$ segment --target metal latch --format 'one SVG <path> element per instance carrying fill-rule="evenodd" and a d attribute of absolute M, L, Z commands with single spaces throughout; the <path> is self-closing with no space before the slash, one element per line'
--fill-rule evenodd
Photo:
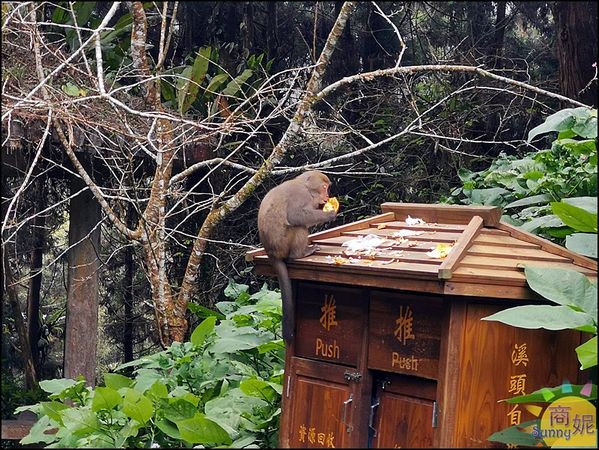
<path fill-rule="evenodd" d="M 359 383 L 361 380 L 362 375 L 358 372 L 354 372 L 346 371 L 344 374 L 344 379 L 348 382 L 352 382 Z"/>
<path fill-rule="evenodd" d="M 433 401 L 432 421 L 432 427 L 437 429 L 438 425 L 439 407 L 437 401 Z"/>

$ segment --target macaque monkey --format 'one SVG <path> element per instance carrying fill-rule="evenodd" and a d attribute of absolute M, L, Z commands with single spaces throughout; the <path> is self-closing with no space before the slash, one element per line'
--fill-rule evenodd
<path fill-rule="evenodd" d="M 329 193 L 330 179 L 320 171 L 315 170 L 306 172 L 275 187 L 267 193 L 261 203 L 258 214 L 258 229 L 261 242 L 277 275 L 281 291 L 283 314 L 283 337 L 286 343 L 290 343 L 294 335 L 294 304 L 291 284 L 285 260 L 308 256 L 318 250 L 317 246 L 308 244 L 309 227 L 335 220 L 337 213 L 333 211 L 325 212 L 320 208 L 329 200 Z"/>

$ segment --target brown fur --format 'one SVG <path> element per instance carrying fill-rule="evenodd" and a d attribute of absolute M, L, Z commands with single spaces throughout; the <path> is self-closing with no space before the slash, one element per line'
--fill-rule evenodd
<path fill-rule="evenodd" d="M 335 211 L 323 212 L 320 206 L 326 203 L 329 197 L 328 189 L 330 185 L 330 179 L 320 171 L 308 171 L 291 180 L 286 181 L 268 192 L 261 203 L 258 214 L 258 228 L 261 242 L 277 275 L 280 285 L 283 304 L 283 337 L 286 343 L 290 342 L 294 335 L 294 304 L 291 285 L 285 261 L 310 255 L 318 249 L 315 245 L 309 245 L 309 227 L 327 222 L 335 219 L 336 215 Z"/>

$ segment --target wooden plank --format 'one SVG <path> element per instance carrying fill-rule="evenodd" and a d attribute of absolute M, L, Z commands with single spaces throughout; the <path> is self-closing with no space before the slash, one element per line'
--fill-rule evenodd
<path fill-rule="evenodd" d="M 368 368 L 437 380 L 439 373 L 439 355 L 441 343 L 441 331 L 447 322 L 446 307 L 441 296 L 408 295 L 393 293 L 373 292 L 370 301 L 370 312 L 369 316 L 371 333 L 369 339 L 368 362 Z M 398 328 L 398 321 L 403 321 L 410 324 L 408 328 Z"/>
<path fill-rule="evenodd" d="M 397 275 L 402 273 L 413 275 L 418 273 L 428 275 L 433 275 L 437 276 L 438 265 L 434 264 L 435 260 L 425 263 L 418 263 L 404 262 L 400 261 L 388 263 L 384 260 L 356 259 L 352 262 L 348 259 L 341 264 L 335 263 L 334 259 L 323 255 L 316 254 L 299 260 L 295 260 L 288 264 L 289 271 L 294 267 L 314 267 L 314 270 L 319 270 L 324 266 L 338 271 L 351 272 L 355 274 L 364 273 L 365 271 L 372 272 L 374 275 L 378 273 L 387 273 Z"/>
<path fill-rule="evenodd" d="M 474 240 L 474 243 L 478 244 L 487 245 L 493 245 L 509 247 L 514 248 L 540 248 L 540 245 L 533 243 L 523 241 L 512 237 L 507 234 L 498 235 L 486 233 L 483 233 L 482 230 Z"/>
<path fill-rule="evenodd" d="M 513 270 L 499 270 L 464 267 L 461 266 L 454 270 L 452 279 L 463 281 L 482 282 L 496 284 L 503 283 L 511 285 L 526 285 L 526 279 L 523 271 Z"/>
<path fill-rule="evenodd" d="M 499 270 L 508 270 L 523 269 L 523 266 L 561 268 L 577 270 L 584 274 L 596 277 L 597 276 L 597 272 L 579 266 L 575 266 L 569 263 L 549 261 L 524 261 L 516 259 L 512 257 L 493 257 L 466 255 L 462 260 L 460 264 L 461 267 L 481 268 Z"/>
<path fill-rule="evenodd" d="M 374 274 L 369 271 L 362 271 L 359 275 L 345 271 L 341 271 L 329 266 L 322 265 L 316 270 L 309 267 L 291 267 L 289 272 L 292 279 L 341 284 L 351 286 L 358 286 L 375 287 L 385 289 L 396 289 L 402 291 L 409 291 L 435 293 L 444 293 L 443 281 L 438 280 L 436 268 L 431 274 L 424 274 L 420 272 L 411 274 L 395 273 Z M 260 263 L 257 259 L 256 264 L 256 274 L 263 276 L 275 277 L 275 273 L 269 263 Z"/>
<path fill-rule="evenodd" d="M 439 265 L 441 260 L 429 257 L 425 254 L 430 250 L 430 247 L 415 248 L 397 249 L 397 246 L 392 249 L 378 249 L 375 254 L 374 260 L 378 263 L 384 264 L 391 260 L 396 260 L 399 262 L 411 262 L 429 264 Z M 338 246 L 320 245 L 320 250 L 305 259 L 310 260 L 311 257 L 316 255 L 348 258 L 350 257 L 355 258 L 368 259 L 367 257 L 358 255 L 352 255 L 345 252 L 346 248 Z"/>
<path fill-rule="evenodd" d="M 483 219 L 479 216 L 474 216 L 469 223 L 464 231 L 440 266 L 438 275 L 440 279 L 450 279 L 454 270 L 465 255 L 467 250 L 472 244 L 474 238 L 482 227 L 483 225 Z"/>
<path fill-rule="evenodd" d="M 550 241 L 528 232 L 522 230 L 510 225 L 500 222 L 496 227 L 502 230 L 510 232 L 510 235 L 518 239 L 525 241 L 539 244 L 543 250 L 566 258 L 574 262 L 574 264 L 596 271 L 598 270 L 597 261 L 591 259 L 578 254 Z"/>
<path fill-rule="evenodd" d="M 396 220 L 404 220 L 409 215 L 413 218 L 420 218 L 429 223 L 446 223 L 451 224 L 458 223 L 467 224 L 473 216 L 477 215 L 481 217 L 485 226 L 494 226 L 498 224 L 502 213 L 502 209 L 496 207 L 434 204 L 402 203 L 388 202 L 381 205 L 382 212 L 394 212 Z"/>
<path fill-rule="evenodd" d="M 377 222 L 370 223 L 370 228 L 399 230 L 397 229 L 425 230 L 429 230 L 453 232 L 462 232 L 466 227 L 466 225 L 460 224 L 429 223 L 417 225 L 410 225 L 403 221 L 393 220 L 395 221 Z"/>
<path fill-rule="evenodd" d="M 444 292 L 446 295 L 465 296 L 471 296 L 485 298 L 510 299 L 515 301 L 514 305 L 523 304 L 522 300 L 540 300 L 543 298 L 530 289 L 527 285 L 515 286 L 504 284 L 493 284 L 481 282 L 480 283 L 466 282 L 459 280 L 452 279 L 444 282 Z"/>
<path fill-rule="evenodd" d="M 362 229 L 367 229 L 372 222 L 389 220 L 394 218 L 393 213 L 384 213 L 379 215 L 364 219 L 354 222 L 336 227 L 331 229 L 309 235 L 311 242 L 340 235 L 342 231 L 350 231 Z M 264 248 L 260 248 L 246 252 L 245 261 L 252 261 L 255 257 L 264 255 L 266 254 Z"/>
<path fill-rule="evenodd" d="M 430 240 L 436 242 L 455 242 L 461 235 L 462 231 L 456 232 L 446 232 L 434 230 L 428 230 L 420 228 L 418 231 L 422 231 L 422 234 L 407 236 L 406 239 L 415 241 Z M 372 234 L 392 240 L 394 240 L 393 234 L 398 231 L 384 229 L 380 230 L 376 229 L 369 229 L 368 231 L 364 230 L 358 231 L 351 231 L 342 233 L 342 236 L 348 236 L 352 238 L 369 234 Z"/>
<path fill-rule="evenodd" d="M 15 420 L 1 420 L 1 438 L 4 440 L 20 440 L 26 436 L 30 432 L 31 428 L 36 422 L 35 420 L 28 420 L 19 419 Z M 56 433 L 58 429 L 54 429 L 53 432 L 52 434 Z"/>
<path fill-rule="evenodd" d="M 526 260 L 550 261 L 563 262 L 572 262 L 568 258 L 539 249 L 513 248 L 508 248 L 493 246 L 474 244 L 468 251 L 469 255 L 496 257 L 510 257 L 515 259 Z"/>

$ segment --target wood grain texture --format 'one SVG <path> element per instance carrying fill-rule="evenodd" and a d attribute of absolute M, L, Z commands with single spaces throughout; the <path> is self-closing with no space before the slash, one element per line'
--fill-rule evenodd
<path fill-rule="evenodd" d="M 449 253 L 440 265 L 438 275 L 439 279 L 451 279 L 454 270 L 465 255 L 467 250 L 472 244 L 475 237 L 476 237 L 483 225 L 483 219 L 479 216 L 473 216 L 470 221 L 462 233 Z"/>
<path fill-rule="evenodd" d="M 434 204 L 400 203 L 388 202 L 381 205 L 382 212 L 394 212 L 397 220 L 403 220 L 409 215 L 413 218 L 421 218 L 425 221 L 431 223 L 448 223 L 452 224 L 457 223 L 467 224 L 473 216 L 477 215 L 483 218 L 485 226 L 495 226 L 501 219 L 502 209 L 495 207 Z"/>
<path fill-rule="evenodd" d="M 577 374 L 577 362 L 574 348 L 580 340 L 580 333 L 568 331 L 554 332 L 543 330 L 530 330 L 512 327 L 496 322 L 482 321 L 483 317 L 493 314 L 503 307 L 471 302 L 467 307 L 464 331 L 461 344 L 459 383 L 456 399 L 456 416 L 453 440 L 448 446 L 467 448 L 474 447 L 491 447 L 488 436 L 509 426 L 512 417 L 520 423 L 535 418 L 521 406 L 510 414 L 515 406 L 499 401 L 516 395 L 520 392 L 530 393 L 545 386 L 557 386 L 566 379 L 575 381 Z"/>
<path fill-rule="evenodd" d="M 446 308 L 441 298 L 437 297 L 421 295 L 408 295 L 397 293 L 392 294 L 374 291 L 371 295 L 370 304 L 370 331 L 368 354 L 368 368 L 432 379 L 437 379 L 438 375 L 441 329 L 446 326 Z"/>

